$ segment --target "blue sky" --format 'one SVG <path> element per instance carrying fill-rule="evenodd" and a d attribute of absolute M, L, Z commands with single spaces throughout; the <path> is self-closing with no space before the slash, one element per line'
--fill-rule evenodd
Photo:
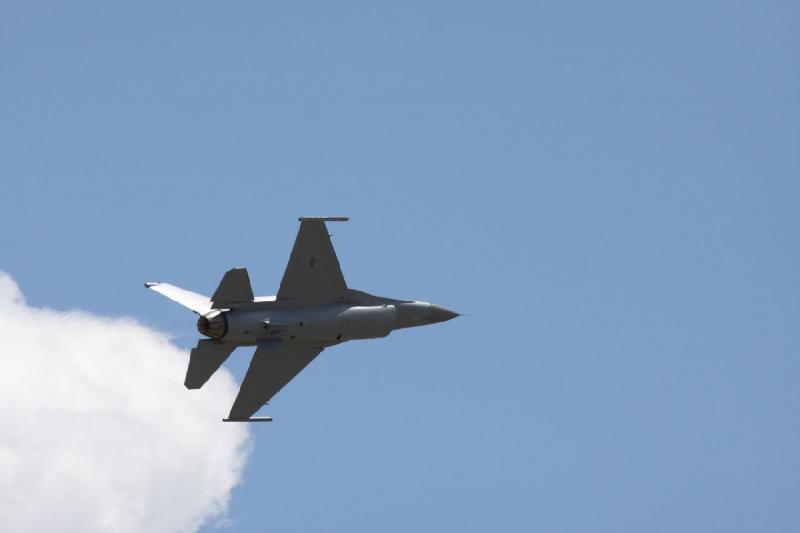
<path fill-rule="evenodd" d="M 142 288 L 153 278 L 209 294 L 228 267 L 247 266 L 257 294 L 276 292 L 301 215 L 344 214 L 352 221 L 330 226 L 348 285 L 386 296 L 431 300 L 471 316 L 374 341 L 354 342 L 327 351 L 269 405 L 276 422 L 252 428 L 256 446 L 231 503 L 229 528 L 236 531 L 796 531 L 800 523 L 800 386 L 800 255 L 798 248 L 800 173 L 800 79 L 796 4 L 778 2 L 578 3 L 573 2 L 426 2 L 56 3 L 4 2 L 0 9 L 0 251 L 0 268 L 14 276 L 32 305 L 130 317 L 171 333 L 185 349 L 196 341 L 193 315 Z M 240 349 L 226 365 L 241 378 L 250 354 Z"/>

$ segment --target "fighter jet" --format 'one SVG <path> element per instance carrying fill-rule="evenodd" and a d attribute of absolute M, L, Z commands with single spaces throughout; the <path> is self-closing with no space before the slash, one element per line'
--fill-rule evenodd
<path fill-rule="evenodd" d="M 271 417 L 252 416 L 326 348 L 351 340 L 386 337 L 392 330 L 426 325 L 450 320 L 460 314 L 435 304 L 421 301 L 385 298 L 347 287 L 326 226 L 327 221 L 347 221 L 348 217 L 299 217 L 300 227 L 276 296 L 254 297 L 247 269 L 234 268 L 226 272 L 213 295 L 209 297 L 165 283 L 149 282 L 144 285 L 198 314 L 197 329 L 204 336 L 192 350 L 184 384 L 189 389 L 200 389 L 238 346 L 257 346 L 226 422 L 272 421 Z"/>

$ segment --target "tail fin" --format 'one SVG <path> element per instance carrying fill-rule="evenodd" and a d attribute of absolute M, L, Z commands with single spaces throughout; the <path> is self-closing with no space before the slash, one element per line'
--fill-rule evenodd
<path fill-rule="evenodd" d="M 230 307 L 234 304 L 253 301 L 254 297 L 246 268 L 234 268 L 225 273 L 218 287 L 210 299 L 206 296 L 183 289 L 167 283 L 153 282 L 146 282 L 144 286 L 155 291 L 201 315 L 205 315 L 213 309 L 218 309 Z"/>
<path fill-rule="evenodd" d="M 213 308 L 222 308 L 229 307 L 233 304 L 253 301 L 254 297 L 249 278 L 246 268 L 235 268 L 226 272 L 211 299 Z"/>

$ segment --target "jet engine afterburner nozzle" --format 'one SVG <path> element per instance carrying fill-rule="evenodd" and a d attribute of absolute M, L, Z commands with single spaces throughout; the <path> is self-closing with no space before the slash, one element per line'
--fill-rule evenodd
<path fill-rule="evenodd" d="M 214 340 L 219 340 L 224 337 L 228 330 L 228 324 L 224 313 L 219 313 L 209 316 L 200 316 L 197 323 L 197 328 L 200 333 Z"/>

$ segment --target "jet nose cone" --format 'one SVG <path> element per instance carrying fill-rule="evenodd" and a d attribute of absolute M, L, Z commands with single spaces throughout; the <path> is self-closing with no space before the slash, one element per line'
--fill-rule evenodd
<path fill-rule="evenodd" d="M 430 318 L 431 322 L 441 322 L 449 320 L 458 316 L 461 316 L 457 313 L 444 307 L 435 304 L 431 304 L 431 314 Z"/>

